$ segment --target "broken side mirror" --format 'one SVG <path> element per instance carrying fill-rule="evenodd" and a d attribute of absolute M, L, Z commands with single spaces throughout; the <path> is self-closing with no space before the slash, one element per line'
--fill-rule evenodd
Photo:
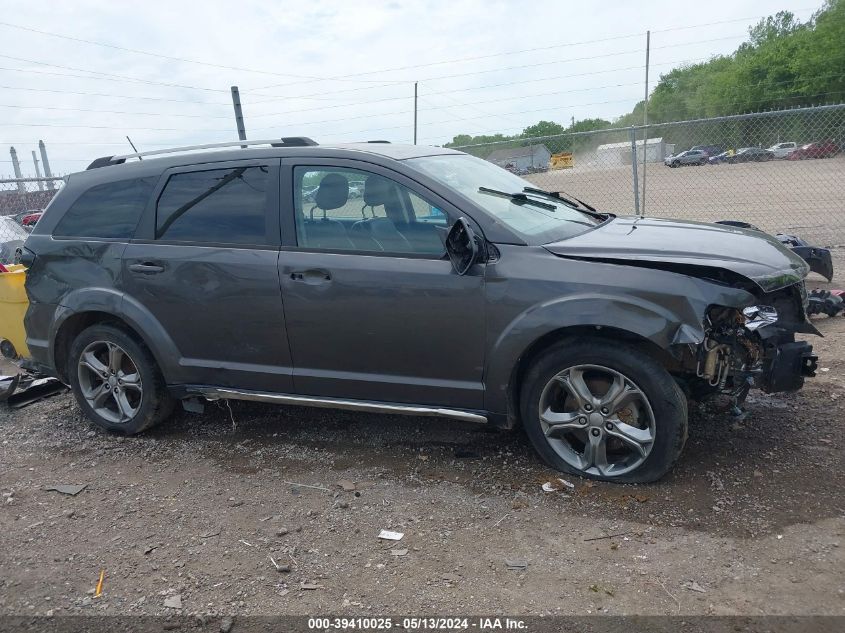
<path fill-rule="evenodd" d="M 446 238 L 446 250 L 455 272 L 459 275 L 465 275 L 478 259 L 479 251 L 478 245 L 474 232 L 464 218 L 459 218 L 453 225 L 449 231 Z"/>

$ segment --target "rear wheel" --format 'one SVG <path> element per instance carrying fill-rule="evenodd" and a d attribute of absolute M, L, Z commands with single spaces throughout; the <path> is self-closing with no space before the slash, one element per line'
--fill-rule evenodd
<path fill-rule="evenodd" d="M 123 329 L 112 325 L 94 325 L 81 332 L 70 346 L 68 376 L 75 396 L 81 408 L 92 421 L 106 430 L 131 435 L 139 433 L 165 419 L 172 411 L 174 403 L 166 388 L 158 367 L 149 350 Z"/>
<path fill-rule="evenodd" d="M 669 470 L 680 454 L 687 436 L 687 404 L 681 388 L 659 363 L 634 348 L 597 339 L 587 339 L 576 342 L 563 342 L 551 348 L 536 361 L 523 382 L 521 394 L 521 411 L 524 427 L 535 448 L 546 463 L 558 470 L 594 479 L 630 483 L 642 483 L 657 480 Z"/>

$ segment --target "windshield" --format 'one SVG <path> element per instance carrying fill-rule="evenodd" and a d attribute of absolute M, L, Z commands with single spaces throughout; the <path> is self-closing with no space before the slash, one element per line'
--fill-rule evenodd
<path fill-rule="evenodd" d="M 577 210 L 551 197 L 529 192 L 525 193 L 529 200 L 543 202 L 543 207 L 504 196 L 490 195 L 489 189 L 510 194 L 523 194 L 526 187 L 537 187 L 531 183 L 492 163 L 473 156 L 452 154 L 409 159 L 407 162 L 426 175 L 461 193 L 489 213 L 493 218 L 519 235 L 528 242 L 542 244 L 565 239 L 584 232 L 601 223 L 601 220 Z"/>

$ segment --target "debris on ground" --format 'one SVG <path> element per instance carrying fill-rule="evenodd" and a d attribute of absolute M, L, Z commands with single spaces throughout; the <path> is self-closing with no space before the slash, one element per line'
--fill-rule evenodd
<path fill-rule="evenodd" d="M 695 581 L 690 581 L 682 586 L 686 589 L 696 592 L 701 593 L 706 593 L 706 589 L 703 588 L 700 584 Z"/>
<path fill-rule="evenodd" d="M 513 570 L 523 570 L 527 568 L 528 564 L 528 560 L 518 559 L 505 559 L 505 563 L 508 569 Z"/>
<path fill-rule="evenodd" d="M 60 493 L 72 496 L 75 496 L 85 489 L 89 484 L 72 485 L 68 484 L 58 484 L 56 485 L 47 486 L 43 489 L 46 491 L 56 491 Z"/>
<path fill-rule="evenodd" d="M 404 556 L 408 553 L 409 549 L 393 549 L 391 550 L 390 551 L 391 555 L 396 556 Z"/>
<path fill-rule="evenodd" d="M 573 490 L 575 489 L 575 485 L 565 479 L 557 478 L 556 479 L 543 483 L 541 487 L 544 492 L 557 492 L 566 489 Z"/>
<path fill-rule="evenodd" d="M 378 536 L 379 539 L 392 540 L 398 541 L 402 539 L 405 533 L 386 530 L 381 530 Z"/>
<path fill-rule="evenodd" d="M 291 566 L 287 564 L 281 564 L 276 561 L 272 556 L 269 556 L 269 559 L 278 573 L 291 573 Z"/>
<path fill-rule="evenodd" d="M 329 492 L 330 490 L 323 486 L 306 484 L 288 481 L 282 481 L 282 483 L 292 486 L 300 488 L 306 488 L 319 490 Z"/>
<path fill-rule="evenodd" d="M 300 590 L 314 590 L 319 589 L 324 587 L 323 585 L 311 582 L 305 581 L 300 582 Z"/>
<path fill-rule="evenodd" d="M 10 380 L 9 376 L 0 377 L 0 401 L 5 401 L 11 409 L 19 409 L 43 399 L 67 391 L 67 387 L 57 379 L 49 377 L 37 378 L 29 374 L 20 374 Z"/>
<path fill-rule="evenodd" d="M 339 481 L 338 480 L 337 484 L 341 489 L 347 492 L 352 492 L 356 490 L 356 483 L 348 480 L 343 479 Z"/>
<path fill-rule="evenodd" d="M 819 314 L 825 314 L 830 317 L 834 317 L 845 310 L 845 303 L 844 299 L 845 291 L 841 290 L 831 290 L 815 289 L 809 293 L 806 311 L 808 316 Z"/>
<path fill-rule="evenodd" d="M 220 633 L 228 633 L 232 630 L 233 624 L 233 618 L 229 617 L 224 617 L 220 623 Z"/>
<path fill-rule="evenodd" d="M 94 596 L 96 598 L 100 597 L 102 594 L 103 587 L 105 575 L 105 570 L 103 569 L 100 573 L 98 581 L 95 589 Z"/>
<path fill-rule="evenodd" d="M 168 608 L 177 609 L 182 609 L 182 601 L 180 593 L 172 596 L 165 598 L 164 603 L 164 607 Z"/>

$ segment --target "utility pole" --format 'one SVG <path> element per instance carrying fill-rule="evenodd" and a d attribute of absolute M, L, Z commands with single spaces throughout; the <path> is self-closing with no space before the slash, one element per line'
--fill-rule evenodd
<path fill-rule="evenodd" d="M 646 199 L 646 175 L 647 153 L 648 125 L 648 108 L 649 86 L 649 64 L 650 42 L 650 31 L 647 31 L 646 46 L 645 79 L 644 117 L 643 122 L 644 128 L 643 139 L 642 196 L 641 214 L 645 215 Z"/>
<path fill-rule="evenodd" d="M 38 179 L 38 185 L 39 191 L 44 191 L 44 183 L 41 179 L 41 172 L 39 166 L 39 162 L 35 150 L 31 152 L 35 168 L 35 172 Z"/>
<path fill-rule="evenodd" d="M 43 140 L 39 140 L 39 148 L 41 156 L 43 168 L 44 168 L 44 175 L 47 179 L 52 178 L 52 174 L 50 166 L 48 159 L 45 145 Z M 55 190 L 55 185 L 53 180 L 48 180 L 46 184 L 48 190 Z"/>
<path fill-rule="evenodd" d="M 416 145 L 417 143 L 417 128 L 418 116 L 417 112 L 418 96 L 418 82 L 414 82 L 414 114 L 413 137 L 413 144 Z"/>
<path fill-rule="evenodd" d="M 246 136 L 241 103 L 239 94 L 239 90 L 237 86 L 231 86 L 231 92 L 237 129 L 239 140 L 246 140 Z M 246 146 L 242 144 L 241 148 L 246 148 Z"/>
<path fill-rule="evenodd" d="M 21 171 L 20 164 L 18 158 L 17 153 L 14 147 L 10 147 L 10 152 L 15 178 L 18 179 L 17 185 L 18 193 L 22 195 L 26 193 L 25 184 L 19 180 L 23 178 Z"/>

